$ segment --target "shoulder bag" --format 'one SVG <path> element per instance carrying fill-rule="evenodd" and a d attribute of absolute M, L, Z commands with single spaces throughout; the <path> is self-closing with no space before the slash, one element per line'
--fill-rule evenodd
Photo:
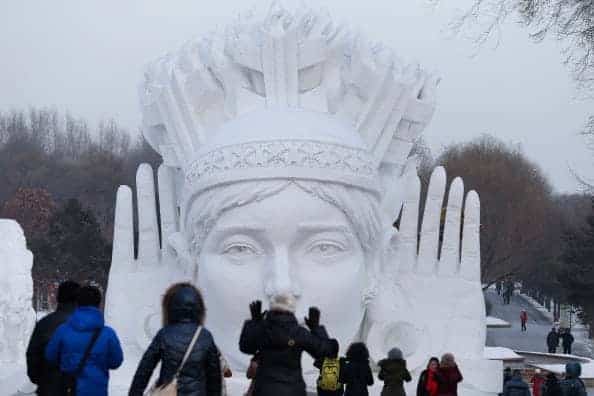
<path fill-rule="evenodd" d="M 178 392 L 177 387 L 177 381 L 180 373 L 188 359 L 201 332 L 203 326 L 198 326 L 190 343 L 186 351 L 181 363 L 176 372 L 173 378 L 169 383 L 159 386 L 155 385 L 151 388 L 147 394 L 149 396 L 177 396 Z"/>

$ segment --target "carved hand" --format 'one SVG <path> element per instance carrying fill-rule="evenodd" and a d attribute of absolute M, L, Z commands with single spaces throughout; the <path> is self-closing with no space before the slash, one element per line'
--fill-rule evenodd
<path fill-rule="evenodd" d="M 154 180 L 152 168 L 146 164 L 141 164 L 138 169 L 136 178 L 138 229 L 138 243 L 137 254 L 135 258 L 132 190 L 127 186 L 120 186 L 117 193 L 112 260 L 106 297 L 106 321 L 118 331 L 122 344 L 133 350 L 129 352 L 141 354 L 161 325 L 161 304 L 160 299 L 169 285 L 182 279 L 191 280 L 190 276 L 185 274 L 186 260 L 176 255 L 176 251 L 167 243 L 168 237 L 177 231 L 178 223 L 172 169 L 162 165 L 158 171 L 160 229 L 157 220 L 157 209 Z"/>
<path fill-rule="evenodd" d="M 418 223 L 420 182 L 416 174 L 409 174 L 407 190 L 400 225 L 400 231 L 392 236 L 380 273 L 379 295 L 372 304 L 372 312 L 380 326 L 370 333 L 376 347 L 386 350 L 387 345 L 379 346 L 391 342 L 403 347 L 411 365 L 415 367 L 424 364 L 427 357 L 446 352 L 453 352 L 456 356 L 474 358 L 482 357 L 485 343 L 484 304 L 480 280 L 480 246 L 479 233 L 480 209 L 478 196 L 473 190 L 467 194 L 462 217 L 462 207 L 464 195 L 462 179 L 455 178 L 450 186 L 442 239 L 440 235 L 446 180 L 445 170 L 440 167 L 435 169 L 431 177 L 420 236 L 417 231 Z"/>

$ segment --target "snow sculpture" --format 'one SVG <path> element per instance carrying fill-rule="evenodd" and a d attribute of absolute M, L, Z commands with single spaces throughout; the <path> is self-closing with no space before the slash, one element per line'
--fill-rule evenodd
<path fill-rule="evenodd" d="M 33 287 L 31 272 L 33 261 L 32 253 L 27 249 L 25 237 L 19 224 L 12 220 L 0 219 L 0 271 L 0 365 L 12 365 L 24 363 L 26 347 L 35 323 L 35 313 L 32 307 Z"/>
<path fill-rule="evenodd" d="M 440 222 L 446 186 L 445 170 L 438 168 L 433 172 L 417 247 L 420 185 L 414 158 L 408 158 L 413 143 L 433 116 L 438 78 L 423 71 L 418 65 L 405 63 L 388 50 L 334 25 L 328 16 L 308 9 L 292 12 L 275 4 L 265 16 L 249 15 L 241 18 L 223 33 L 186 44 L 180 51 L 155 61 L 148 69 L 140 91 L 146 139 L 164 160 L 158 171 L 159 228 L 152 168 L 141 164 L 137 176 L 138 220 L 138 256 L 134 255 L 132 190 L 124 185 L 118 190 L 112 264 L 107 293 L 107 319 L 118 329 L 129 356 L 139 357 L 159 325 L 161 294 L 172 281 L 190 280 L 202 289 L 209 312 L 207 322 L 219 346 L 235 370 L 246 369 L 249 358 L 238 351 L 237 343 L 249 300 L 268 300 L 277 293 L 293 293 L 298 302 L 298 317 L 303 317 L 310 304 L 321 307 L 324 323 L 344 348 L 353 340 L 366 340 L 376 361 L 395 345 L 401 346 L 417 375 L 429 357 L 450 351 L 458 356 L 465 374 L 464 394 L 489 395 L 499 391 L 498 364 L 484 359 L 485 315 L 480 281 L 479 202 L 476 192 L 465 194 L 462 181 L 455 178 L 449 190 L 443 240 L 440 253 Z M 391 226 L 402 210 L 399 231 Z"/>

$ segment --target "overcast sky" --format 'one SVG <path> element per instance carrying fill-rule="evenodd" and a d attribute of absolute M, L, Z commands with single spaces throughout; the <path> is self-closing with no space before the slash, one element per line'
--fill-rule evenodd
<path fill-rule="evenodd" d="M 535 45 L 528 39 L 526 31 L 509 22 L 503 29 L 498 49 L 484 48 L 473 58 L 474 48 L 469 40 L 451 37 L 446 26 L 458 12 L 452 5 L 429 6 L 426 0 L 318 0 L 310 4 L 324 4 L 336 20 L 345 22 L 398 51 L 403 57 L 421 62 L 427 69 L 438 71 L 442 77 L 437 112 L 424 137 L 436 155 L 446 144 L 468 140 L 483 133 L 493 134 L 508 142 L 519 144 L 527 155 L 541 166 L 557 191 L 573 192 L 579 187 L 570 172 L 570 167 L 587 176 L 594 177 L 594 161 L 578 134 L 590 111 L 594 113 L 594 102 L 578 100 L 571 80 L 562 63 L 558 44 L 551 41 Z M 187 40 L 224 25 L 246 6 L 260 2 L 241 0 L 60 0 L 44 1 L 22 0 L 0 0 L 0 111 L 31 106 L 52 106 L 95 123 L 102 118 L 113 118 L 131 130 L 137 130 L 140 119 L 136 90 L 146 63 L 166 52 L 175 50 Z M 462 5 L 462 0 L 447 0 L 443 3 Z"/>

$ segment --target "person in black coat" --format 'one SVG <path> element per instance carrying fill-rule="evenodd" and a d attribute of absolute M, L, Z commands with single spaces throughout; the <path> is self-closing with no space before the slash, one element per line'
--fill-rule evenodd
<path fill-rule="evenodd" d="M 56 329 L 68 319 L 76 307 L 76 303 L 77 293 L 80 287 L 78 283 L 69 280 L 61 283 L 58 288 L 57 297 L 57 307 L 55 311 L 49 314 L 36 323 L 28 345 L 26 354 L 27 362 L 27 374 L 32 383 L 37 384 L 37 395 L 42 396 L 49 396 L 61 394 L 62 389 L 61 374 L 58 368 L 45 360 L 45 350 Z"/>
<path fill-rule="evenodd" d="M 160 386 L 170 383 L 173 379 L 182 361 L 184 355 L 198 326 L 202 326 L 205 314 L 205 306 L 200 292 L 192 285 L 188 283 L 179 283 L 170 287 L 164 296 L 162 304 L 163 316 L 163 326 L 154 338 L 141 360 L 134 376 L 129 392 L 129 396 L 142 396 L 157 364 L 161 362 L 160 373 L 156 385 Z M 212 335 L 207 329 L 203 328 L 186 363 L 180 373 L 177 382 L 179 396 L 220 396 L 222 389 L 222 380 L 219 354 Z"/>
<path fill-rule="evenodd" d="M 253 396 L 306 396 L 306 386 L 302 374 L 301 359 L 304 350 L 315 359 L 321 359 L 330 355 L 332 351 L 332 344 L 323 326 L 320 325 L 320 310 L 310 307 L 309 316 L 305 319 L 305 323 L 309 330 L 304 327 L 300 326 L 294 314 L 295 308 L 295 301 L 293 297 L 288 295 L 279 295 L 272 298 L 269 312 L 263 314 L 261 301 L 255 301 L 250 304 L 251 318 L 245 322 L 241 334 L 239 344 L 240 350 L 244 353 L 253 355 L 259 353 L 258 367 L 255 375 L 253 392 Z"/>
<path fill-rule="evenodd" d="M 573 335 L 571 334 L 571 330 L 569 329 L 565 329 L 561 335 L 563 350 L 564 350 L 563 354 L 572 354 L 572 345 L 575 340 Z"/>
<path fill-rule="evenodd" d="M 345 391 L 344 396 L 368 396 L 368 386 L 373 385 L 374 381 L 369 362 L 369 353 L 365 344 L 361 342 L 355 342 L 348 347 L 344 364 L 342 365 L 341 378 L 341 382 L 345 384 Z"/>
<path fill-rule="evenodd" d="M 549 333 L 548 333 L 546 341 L 547 342 L 548 350 L 549 353 L 556 353 L 557 348 L 559 344 L 559 335 L 554 326 Z"/>

